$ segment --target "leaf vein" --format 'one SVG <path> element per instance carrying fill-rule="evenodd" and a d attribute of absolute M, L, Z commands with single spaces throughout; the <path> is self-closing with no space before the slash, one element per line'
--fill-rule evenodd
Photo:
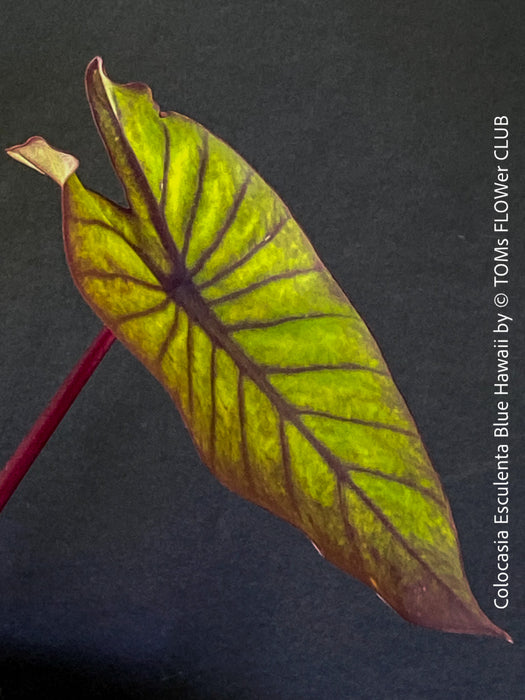
<path fill-rule="evenodd" d="M 108 272 L 88 269 L 80 271 L 77 274 L 82 277 L 87 277 L 106 280 L 120 279 L 131 282 L 145 288 L 157 291 L 163 291 L 163 289 L 160 285 L 146 281 L 132 275 L 122 272 Z"/>
<path fill-rule="evenodd" d="M 244 288 L 227 294 L 215 299 L 208 300 L 207 303 L 212 306 L 227 302 L 256 290 L 276 281 L 293 278 L 297 276 L 320 271 L 318 267 L 312 267 L 305 269 L 298 269 L 285 272 L 270 276 L 264 279 L 254 283 Z"/>
<path fill-rule="evenodd" d="M 430 489 L 413 482 L 411 479 L 391 474 L 378 470 L 361 466 L 361 465 L 353 463 L 344 463 L 350 472 L 357 472 L 367 474 L 371 476 L 390 481 L 407 487 L 427 496 L 439 505 L 443 505 L 442 499 Z"/>
<path fill-rule="evenodd" d="M 166 354 L 170 345 L 174 338 L 177 332 L 178 327 L 179 311 L 180 307 L 177 305 L 175 305 L 175 314 L 174 319 L 166 336 L 159 351 L 157 359 L 158 366 L 161 367 L 164 357 Z"/>
<path fill-rule="evenodd" d="M 166 277 L 159 267 L 158 268 L 154 260 L 144 251 L 138 246 L 127 238 L 122 231 L 121 231 L 107 222 L 94 218 L 72 217 L 72 220 L 87 226 L 96 226 L 109 231 L 116 235 L 130 248 L 158 280 L 161 285 L 164 285 Z"/>
<path fill-rule="evenodd" d="M 347 505 L 344 493 L 342 480 L 337 479 L 337 489 L 340 515 L 342 519 L 345 532 L 350 548 L 354 550 L 354 552 L 359 553 L 358 538 L 359 540 L 357 531 L 349 520 L 347 510 Z"/>
<path fill-rule="evenodd" d="M 289 496 L 293 506 L 299 516 L 300 516 L 300 510 L 298 505 L 296 492 L 291 465 L 291 459 L 289 445 L 285 429 L 284 419 L 279 415 L 279 436 L 283 469 L 285 488 Z"/>
<path fill-rule="evenodd" d="M 313 313 L 311 314 L 299 315 L 280 318 L 266 321 L 242 322 L 235 324 L 226 325 L 225 328 L 230 333 L 246 330 L 256 330 L 274 327 L 280 325 L 296 321 L 326 318 L 343 318 L 352 319 L 351 315 L 339 313 Z"/>
<path fill-rule="evenodd" d="M 226 277 L 234 271 L 242 267 L 260 250 L 273 240 L 282 229 L 286 223 L 291 219 L 289 215 L 282 218 L 266 236 L 258 243 L 253 247 L 242 257 L 216 273 L 213 277 L 198 285 L 196 285 L 198 290 L 202 290 L 217 283 L 219 281 Z"/>
<path fill-rule="evenodd" d="M 241 453 L 245 476 L 251 487 L 254 488 L 253 480 L 253 476 L 251 468 L 251 461 L 249 455 L 248 444 L 246 432 L 246 425 L 247 419 L 245 402 L 244 381 L 244 377 L 241 371 L 238 371 L 237 392 L 237 397 L 239 412 L 239 419 L 241 442 Z"/>
<path fill-rule="evenodd" d="M 288 367 L 283 367 L 275 365 L 259 365 L 266 374 L 295 374 L 328 370 L 357 371 L 365 371 L 370 372 L 384 376 L 389 376 L 385 371 L 378 369 L 369 367 L 355 363 L 340 363 L 335 365 L 313 364 L 308 366 Z"/>
<path fill-rule="evenodd" d="M 237 193 L 232 204 L 229 209 L 223 224 L 216 234 L 214 240 L 201 256 L 195 265 L 190 269 L 190 275 L 193 277 L 201 270 L 207 261 L 219 246 L 228 230 L 229 230 L 235 219 L 241 204 L 244 198 L 253 174 L 251 170 L 246 177 L 241 187 Z"/>
<path fill-rule="evenodd" d="M 297 412 L 302 415 L 309 415 L 323 417 L 338 421 L 348 422 L 381 430 L 387 430 L 400 433 L 413 438 L 419 439 L 419 435 L 413 431 L 407 430 L 397 426 L 374 421 L 370 421 L 351 417 L 349 418 L 335 415 L 329 412 L 307 409 L 296 407 Z"/>
<path fill-rule="evenodd" d="M 167 255 L 176 267 L 180 264 L 179 255 L 173 239 L 171 235 L 164 215 L 161 210 L 144 171 L 128 139 L 121 123 L 122 117 L 118 108 L 114 109 L 109 103 L 107 96 L 105 96 L 107 111 L 113 127 L 119 136 L 118 145 L 122 150 L 125 159 L 137 184 L 151 222 Z M 106 129 L 100 122 L 101 116 L 95 109 L 93 113 L 100 132 L 104 133 Z M 134 199 L 130 196 L 131 190 L 127 179 L 122 181 L 129 203 Z M 110 155 L 114 163 L 114 155 Z"/>
<path fill-rule="evenodd" d="M 467 610 L 469 609 L 456 594 L 449 584 L 441 578 L 407 541 L 397 529 L 388 517 L 366 494 L 363 490 L 352 481 L 351 486 L 355 493 L 372 512 L 390 534 L 421 567 L 429 573 L 434 580 L 445 589 Z"/>
<path fill-rule="evenodd" d="M 163 310 L 168 307 L 172 300 L 170 298 L 166 298 L 161 302 L 152 307 L 120 316 L 115 319 L 115 322 L 120 325 L 125 322 L 145 317 L 149 315 Z"/>
<path fill-rule="evenodd" d="M 164 165 L 163 170 L 163 176 L 161 184 L 161 196 L 159 202 L 159 206 L 161 213 L 165 216 L 169 175 L 171 155 L 170 148 L 170 134 L 164 122 L 163 127 L 165 139 Z"/>
<path fill-rule="evenodd" d="M 206 170 L 208 165 L 209 155 L 209 149 L 208 132 L 204 131 L 203 135 L 202 146 L 199 150 L 199 156 L 200 160 L 196 192 L 192 204 L 184 234 L 184 240 L 182 252 L 182 260 L 185 267 L 187 255 L 196 215 L 201 200 Z"/>

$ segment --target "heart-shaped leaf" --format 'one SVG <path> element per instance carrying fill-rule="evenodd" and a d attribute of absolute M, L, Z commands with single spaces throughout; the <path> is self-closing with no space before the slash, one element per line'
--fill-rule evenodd
<path fill-rule="evenodd" d="M 466 582 L 449 505 L 407 408 L 368 329 L 327 270 L 281 200 L 239 155 L 200 125 L 182 115 L 160 112 L 147 85 L 116 85 L 106 75 L 99 58 L 87 67 L 87 93 L 96 123 L 128 198 L 128 210 L 83 187 L 76 174 L 77 159 L 53 149 L 37 136 L 9 153 L 54 178 L 62 186 L 65 247 L 72 275 L 86 301 L 114 333 L 156 376 L 176 402 L 204 462 L 226 486 L 293 523 L 308 535 L 325 557 L 369 586 L 405 618 L 419 624 L 449 631 L 509 637 L 482 614 Z"/>

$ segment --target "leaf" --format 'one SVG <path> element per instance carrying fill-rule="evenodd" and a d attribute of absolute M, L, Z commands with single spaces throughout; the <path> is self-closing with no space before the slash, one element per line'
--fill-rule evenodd
<path fill-rule="evenodd" d="M 118 85 L 108 78 L 98 58 L 87 68 L 87 92 L 93 115 L 129 202 L 128 210 L 83 187 L 76 174 L 77 159 L 54 150 L 37 137 L 9 153 L 54 178 L 62 186 L 65 248 L 72 276 L 84 298 L 116 336 L 148 367 L 175 400 L 204 462 L 223 484 L 302 529 L 328 560 L 367 584 L 408 621 L 448 631 L 509 637 L 482 614 L 466 582 L 449 505 L 407 408 L 368 329 L 327 270 L 281 200 L 240 156 L 196 122 L 177 114 L 160 112 L 147 85 Z"/>

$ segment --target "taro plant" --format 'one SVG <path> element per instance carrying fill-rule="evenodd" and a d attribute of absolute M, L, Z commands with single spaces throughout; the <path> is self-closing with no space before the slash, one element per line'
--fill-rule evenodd
<path fill-rule="evenodd" d="M 147 85 L 117 84 L 108 79 L 99 57 L 86 68 L 87 95 L 95 121 L 130 205 L 126 209 L 84 187 L 77 176 L 78 160 L 55 149 L 38 136 L 7 150 L 10 156 L 53 178 L 61 186 L 65 250 L 72 277 L 81 294 L 106 327 L 0 475 L 0 494 L 5 502 L 115 337 L 140 359 L 174 399 L 203 461 L 224 485 L 295 525 L 310 538 L 323 556 L 370 587 L 408 621 L 446 631 L 509 637 L 483 614 L 473 596 L 465 576 L 450 507 L 411 416 L 366 325 L 331 276 L 282 201 L 253 169 L 225 143 L 188 117 L 160 111 Z"/>

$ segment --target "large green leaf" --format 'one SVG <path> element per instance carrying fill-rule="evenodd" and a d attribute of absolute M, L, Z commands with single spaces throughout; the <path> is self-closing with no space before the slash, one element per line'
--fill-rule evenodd
<path fill-rule="evenodd" d="M 9 153 L 54 178 L 62 186 L 65 248 L 72 275 L 86 301 L 119 338 L 164 385 L 176 403 L 204 461 L 224 485 L 282 517 L 304 531 L 325 557 L 369 586 L 408 620 L 442 630 L 509 637 L 482 614 L 466 582 L 449 505 L 407 408 L 368 329 L 326 269 L 281 200 L 239 155 L 200 125 L 178 114 L 159 112 L 148 87 L 140 84 L 118 85 L 109 80 L 98 58 L 87 67 L 87 93 L 94 117 L 128 199 L 128 210 L 83 187 L 75 173 L 78 163 L 73 157 L 54 150 L 37 136 Z"/>

